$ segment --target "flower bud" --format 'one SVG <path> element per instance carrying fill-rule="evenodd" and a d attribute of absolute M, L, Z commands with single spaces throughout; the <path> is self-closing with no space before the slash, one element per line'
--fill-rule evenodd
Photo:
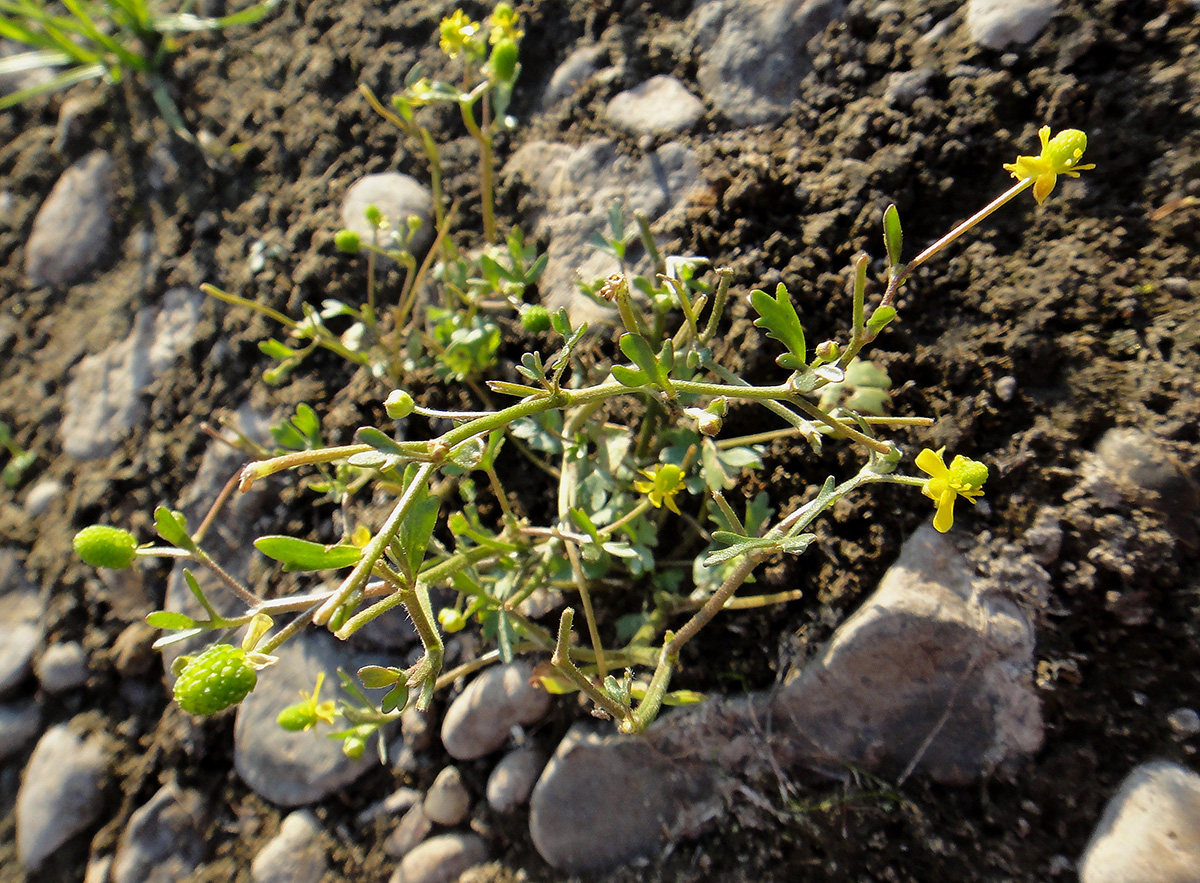
<path fill-rule="evenodd" d="M 360 236 L 355 232 L 348 229 L 342 229 L 335 234 L 334 243 L 338 251 L 348 254 L 355 254 L 359 252 L 360 248 Z"/>
<path fill-rule="evenodd" d="M 399 419 L 409 416 L 415 408 L 415 402 L 410 394 L 402 390 L 394 390 L 386 399 L 384 405 L 388 418 Z"/>
<path fill-rule="evenodd" d="M 816 357 L 826 362 L 831 362 L 837 360 L 840 354 L 840 347 L 835 340 L 827 340 L 818 345 L 815 350 Z"/>
<path fill-rule="evenodd" d="M 495 44 L 490 55 L 489 64 L 494 80 L 501 82 L 511 82 L 516 74 L 519 55 L 518 43 L 511 39 L 503 39 Z"/>

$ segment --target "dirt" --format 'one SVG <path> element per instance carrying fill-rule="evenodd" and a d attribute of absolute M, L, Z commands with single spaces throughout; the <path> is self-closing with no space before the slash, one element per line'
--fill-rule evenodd
<path fill-rule="evenodd" d="M 777 125 L 740 130 L 710 111 L 684 140 L 699 152 L 708 188 L 669 247 L 732 265 L 738 291 L 788 282 L 812 341 L 835 335 L 847 318 L 848 261 L 861 248 L 878 253 L 881 208 L 897 203 L 911 249 L 930 241 L 1008 185 L 1001 164 L 1033 149 L 1038 126 L 1085 128 L 1096 171 L 1063 183 L 1043 207 L 1024 197 L 916 275 L 899 300 L 900 317 L 874 351 L 897 384 L 892 412 L 936 418 L 911 444 L 949 447 L 993 464 L 986 508 L 955 534 L 965 549 L 1019 539 L 1043 505 L 1061 506 L 1086 454 L 1110 427 L 1139 426 L 1159 439 L 1189 476 L 1200 466 L 1196 384 L 1200 369 L 1200 24 L 1189 2 L 1067 2 L 1034 43 L 1005 54 L 974 48 L 961 26 L 932 42 L 921 38 L 930 22 L 963 17 L 959 2 L 904 0 L 876 18 L 861 1 L 816 41 L 816 68 L 798 84 L 794 109 Z M 381 392 L 331 355 L 312 359 L 290 385 L 265 390 L 258 342 L 276 330 L 250 313 L 210 301 L 197 343 L 151 391 L 150 419 L 109 459 L 80 464 L 61 454 L 57 432 L 70 365 L 126 335 L 134 312 L 174 286 L 209 282 L 293 315 L 329 296 L 357 301 L 365 283 L 364 265 L 334 252 L 340 194 L 361 174 L 396 169 L 427 177 L 421 155 L 367 107 L 354 88 L 360 80 L 389 95 L 415 62 L 441 65 L 431 38 L 447 4 L 323 0 L 287 6 L 259 27 L 190 39 L 170 71 L 187 121 L 234 151 L 210 165 L 169 134 L 149 101 L 132 87 L 87 101 L 60 150 L 54 147 L 61 97 L 0 114 L 0 168 L 12 200 L 0 236 L 0 337 L 9 354 L 0 366 L 0 416 L 39 460 L 21 488 L 0 494 L 0 545 L 18 547 L 47 598 L 47 638 L 84 641 L 96 672 L 83 695 L 46 702 L 50 722 L 88 710 L 120 746 L 107 825 L 94 845 L 112 847 L 123 821 L 171 769 L 213 797 L 212 861 L 191 880 L 249 880 L 249 860 L 278 826 L 279 811 L 248 792 L 231 771 L 231 723 L 217 720 L 181 742 L 156 665 L 139 677 L 151 703 L 123 699 L 111 646 L 132 617 L 69 551 L 75 529 L 100 520 L 152 535 L 147 514 L 186 488 L 208 440 L 199 427 L 252 395 L 272 406 L 311 402 L 341 441 L 359 424 L 382 422 Z M 901 787 L 857 775 L 836 786 L 778 782 L 700 843 L 682 843 L 651 865 L 614 873 L 608 880 L 990 881 L 1067 879 L 1109 795 L 1134 764 L 1162 757 L 1195 766 L 1195 741 L 1173 737 L 1165 716 L 1198 703 L 1200 656 L 1194 515 L 1127 504 L 1109 512 L 1063 509 L 1063 551 L 1051 565 L 1052 597 L 1037 627 L 1046 746 L 1009 780 L 951 789 L 912 778 Z M 776 609 L 723 616 L 688 658 L 682 685 L 715 691 L 769 687 L 793 655 L 815 647 L 869 593 L 908 535 L 932 514 L 909 493 L 884 489 L 832 513 L 815 554 L 772 564 L 760 580 L 768 588 L 804 588 L 806 600 Z M 512 110 L 523 124 L 499 145 L 500 161 L 526 140 L 613 137 L 600 112 L 609 97 L 658 73 L 693 81 L 696 61 L 679 35 L 691 4 L 565 4 L 522 2 L 528 52 Z M 23 247 L 38 207 L 61 171 L 96 147 L 113 151 L 120 173 L 117 248 L 103 271 L 68 289 L 32 288 L 22 275 Z M 328 831 L 355 831 L 334 846 L 332 880 L 385 880 L 392 866 L 378 848 L 387 832 L 356 827 L 354 813 L 398 784 L 383 768 L 315 809 Z M 625 61 L 618 79 L 589 85 L 560 108 L 534 112 L 554 67 L 584 38 Z M 854 461 L 835 446 L 821 456 L 777 442 L 750 488 L 769 487 L 780 502 Z M 479 824 L 497 859 L 472 880 L 561 879 L 533 851 L 521 820 L 484 817 Z M 473 152 L 450 116 L 441 117 L 449 196 L 462 199 L 465 244 L 480 227 Z M 773 377 L 739 297 L 730 332 L 751 379 Z M 0 881 L 20 880 L 12 847 L 15 776 L 0 778 Z M 889 72 L 933 67 L 925 93 L 904 110 L 883 100 Z M 69 490 L 45 515 L 31 521 L 20 505 L 34 478 L 59 478 Z M 80 880 L 88 846 L 75 841 L 38 880 Z M 1138 589 L 1145 615 L 1131 618 L 1106 598 Z M 519 222 L 524 193 L 502 192 L 502 222 Z M 1079 567 L 1120 535 L 1118 564 Z M 162 189 L 147 184 L 147 157 L 166 175 Z M 166 571 L 144 574 L 157 602 Z M 1011 376 L 1017 393 L 1004 402 L 996 383 Z M 282 520 L 311 525 L 313 516 L 293 508 Z M 526 343 L 510 324 L 509 359 Z M 259 270 L 248 259 L 256 246 L 267 256 Z M 566 727 L 574 711 L 563 711 L 548 727 Z M 147 258 L 134 245 L 144 235 L 153 245 Z M 465 767 L 477 787 L 487 770 Z"/>

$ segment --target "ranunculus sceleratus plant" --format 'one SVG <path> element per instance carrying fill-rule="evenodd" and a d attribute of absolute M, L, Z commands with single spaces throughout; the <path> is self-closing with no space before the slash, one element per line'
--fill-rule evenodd
<path fill-rule="evenodd" d="M 112 533 L 93 530 L 76 544 L 84 559 L 103 566 L 159 555 L 183 558 L 213 569 L 245 602 L 240 612 L 214 610 L 189 570 L 184 576 L 206 611 L 205 619 L 160 610 L 149 622 L 168 631 L 159 645 L 209 631 L 247 630 L 239 648 L 221 650 L 225 667 L 196 663 L 191 672 L 231 671 L 238 683 L 210 691 L 223 702 L 254 685 L 247 668 L 271 663 L 273 650 L 311 624 L 348 639 L 368 622 L 403 607 L 414 623 L 425 652 L 411 668 L 368 666 L 341 679 L 346 699 L 322 699 L 320 682 L 279 718 L 290 730 L 346 721 L 334 735 L 352 755 L 407 706 L 427 707 L 436 692 L 471 671 L 521 655 L 535 655 L 540 683 L 553 692 L 579 691 L 624 734 L 644 731 L 665 704 L 693 703 L 701 697 L 669 688 L 682 648 L 723 609 L 792 601 L 799 593 L 743 594 L 757 566 L 777 555 L 803 553 L 814 539 L 813 523 L 833 504 L 879 482 L 910 486 L 932 499 L 935 528 L 949 530 L 958 498 L 976 503 L 989 473 L 985 465 L 959 454 L 947 466 L 944 449 L 915 454 L 921 476 L 903 474 L 904 452 L 886 433 L 932 421 L 873 413 L 886 386 L 876 371 L 855 371 L 865 351 L 896 315 L 894 299 L 914 269 L 1030 186 L 1043 201 L 1059 175 L 1076 175 L 1086 142 L 1083 133 L 1041 131 L 1042 153 L 1005 166 L 1018 179 L 1011 189 L 908 262 L 903 262 L 901 223 L 894 205 L 883 213 L 887 287 L 872 310 L 867 306 L 868 256 L 857 256 L 844 336 L 811 347 L 787 286 L 748 294 L 757 324 L 778 349 L 779 382 L 754 385 L 717 359 L 713 345 L 729 303 L 733 272 L 718 268 L 703 282 L 702 260 L 669 258 L 651 282 L 618 272 L 596 288 L 612 303 L 621 326 L 618 363 L 588 368 L 575 355 L 588 326 L 575 327 L 562 309 L 552 316 L 547 350 L 529 350 L 514 367 L 519 380 L 488 380 L 490 394 L 512 399 L 508 405 L 454 413 L 423 407 L 403 388 L 385 396 L 389 417 L 412 422 L 404 440 L 373 426 L 359 427 L 352 445 L 324 445 L 312 409 L 296 412 L 291 449 L 247 464 L 237 479 L 243 491 L 266 476 L 317 466 L 322 489 L 342 497 L 344 512 L 354 513 L 356 495 L 391 490 L 395 501 L 380 524 L 347 524 L 343 540 L 330 546 L 288 536 L 261 536 L 254 545 L 289 571 L 343 572 L 333 590 L 266 599 L 236 581 L 202 550 L 211 516 L 193 533 L 179 513 L 160 506 L 155 525 L 168 546 L 141 546 L 117 530 L 118 555 L 96 548 Z M 766 495 L 735 501 L 741 472 L 759 467 L 762 442 L 793 434 L 816 450 L 833 438 L 863 455 L 857 474 L 827 480 L 801 505 L 777 513 Z M 780 428 L 751 437 L 722 437 L 728 410 L 761 407 L 780 421 Z M 482 635 L 480 655 L 445 671 L 443 635 L 473 627 Z M 593 602 L 615 584 L 647 587 L 637 608 L 598 618 Z M 536 524 L 521 510 L 531 472 L 540 477 L 554 517 Z M 451 17 L 441 39 L 475 39 L 466 25 Z M 432 437 L 414 438 L 411 427 L 447 420 L 451 427 Z M 548 625 L 534 611 L 555 608 L 555 594 L 573 598 Z M 504 482 L 517 471 L 526 487 L 514 495 Z M 854 383 L 872 395 L 845 395 L 838 387 Z M 435 611 L 432 590 L 453 600 Z M 550 597 L 550 604 L 526 604 L 536 594 Z M 621 399 L 622 423 L 608 406 Z M 536 467 L 515 469 L 519 457 Z M 364 691 L 383 688 L 379 701 Z"/>

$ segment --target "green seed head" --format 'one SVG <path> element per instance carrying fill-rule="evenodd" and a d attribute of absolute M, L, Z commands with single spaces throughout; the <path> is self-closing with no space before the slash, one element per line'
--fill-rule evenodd
<path fill-rule="evenodd" d="M 535 333 L 542 333 L 549 330 L 551 326 L 551 316 L 549 310 L 544 306 L 536 304 L 527 307 L 520 312 L 520 320 L 523 327 L 528 331 Z"/>
<path fill-rule="evenodd" d="M 361 243 L 359 235 L 354 231 L 347 229 L 342 229 L 335 234 L 334 243 L 336 248 L 343 253 L 351 254 L 355 254 L 359 252 Z"/>
<path fill-rule="evenodd" d="M 136 556 L 137 540 L 131 533 L 119 528 L 101 525 L 92 525 L 78 532 L 74 537 L 73 544 L 75 551 L 84 562 L 92 566 L 113 569 L 122 569 L 128 567 Z"/>

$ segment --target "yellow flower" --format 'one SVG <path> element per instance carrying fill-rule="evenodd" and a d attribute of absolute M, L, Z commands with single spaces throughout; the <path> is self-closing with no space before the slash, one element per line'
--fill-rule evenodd
<path fill-rule="evenodd" d="M 1043 203 L 1055 186 L 1058 174 L 1078 177 L 1080 171 L 1095 168 L 1094 164 L 1079 164 L 1087 145 L 1087 137 L 1081 130 L 1065 129 L 1051 139 L 1049 126 L 1043 126 L 1038 133 L 1042 149 L 1038 156 L 1018 156 L 1016 162 L 1002 166 L 1019 180 L 1034 179 L 1033 194 L 1038 204 Z"/>
<path fill-rule="evenodd" d="M 957 454 L 948 469 L 944 462 L 944 446 L 935 452 L 924 448 L 915 459 L 916 466 L 931 476 L 922 488 L 923 494 L 935 501 L 936 511 L 933 523 L 936 530 L 943 533 L 949 530 L 953 523 L 953 510 L 956 497 L 962 497 L 973 504 L 983 493 L 982 487 L 989 475 L 986 465 Z"/>
<path fill-rule="evenodd" d="M 491 28 L 489 35 L 489 43 L 496 44 L 504 40 L 520 41 L 524 34 L 519 28 L 519 17 L 510 4 L 506 3 L 499 3 L 488 20 Z"/>
<path fill-rule="evenodd" d="M 337 703 L 333 700 L 317 701 L 324 678 L 324 672 L 318 674 L 315 689 L 310 693 L 301 689 L 302 702 L 289 706 L 281 711 L 277 717 L 277 722 L 283 729 L 291 731 L 307 730 L 322 722 L 330 724 L 335 723 Z"/>
<path fill-rule="evenodd" d="M 480 44 L 481 24 L 472 20 L 461 10 L 456 10 L 453 14 L 443 19 L 440 24 L 440 47 L 448 57 L 454 58 L 465 52 L 478 55 L 483 48 Z"/>
<path fill-rule="evenodd" d="M 680 467 L 672 464 L 662 464 L 641 472 L 650 481 L 635 481 L 633 485 L 638 492 L 647 495 L 654 508 L 660 508 L 664 505 L 676 514 L 682 514 L 674 498 L 684 489 L 684 473 Z"/>

